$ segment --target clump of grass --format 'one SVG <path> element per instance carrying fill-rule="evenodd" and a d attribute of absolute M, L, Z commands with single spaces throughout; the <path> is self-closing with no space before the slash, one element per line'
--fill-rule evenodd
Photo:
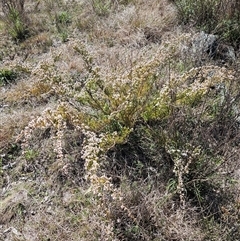
<path fill-rule="evenodd" d="M 3 85 L 10 84 L 14 82 L 16 80 L 17 76 L 16 72 L 12 70 L 6 69 L 1 69 L 0 72 L 0 86 Z"/>
<path fill-rule="evenodd" d="M 110 12 L 113 2 L 112 0 L 91 0 L 91 4 L 94 11 L 97 15 L 102 16 L 107 16 Z"/>
<path fill-rule="evenodd" d="M 27 38 L 29 32 L 28 28 L 29 22 L 25 13 L 24 5 L 25 1 L 23 0 L 19 0 L 15 1 L 11 0 L 2 0 L 2 7 L 4 15 L 3 18 L 6 28 L 11 37 L 16 41 L 21 41 Z"/>
<path fill-rule="evenodd" d="M 175 3 L 177 7 L 179 14 L 180 20 L 184 23 L 193 23 L 193 24 L 209 33 L 220 34 L 221 38 L 237 46 L 240 40 L 240 31 L 239 27 L 240 13 L 239 15 L 240 9 L 239 1 L 235 0 L 213 0 L 215 1 L 206 0 L 202 1 L 198 0 L 197 1 L 187 0 L 188 1 L 177 0 Z"/>
<path fill-rule="evenodd" d="M 59 33 L 63 42 L 66 42 L 68 37 L 67 28 L 70 23 L 71 23 L 71 19 L 70 14 L 66 11 L 61 11 L 63 12 L 56 13 L 55 18 L 55 22 L 57 29 L 57 30 Z"/>

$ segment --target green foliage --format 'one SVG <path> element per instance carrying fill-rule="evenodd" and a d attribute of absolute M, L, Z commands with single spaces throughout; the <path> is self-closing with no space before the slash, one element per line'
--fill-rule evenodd
<path fill-rule="evenodd" d="M 158 62 L 153 61 L 145 65 L 136 66 L 131 73 L 124 75 L 119 79 L 119 76 L 113 74 L 112 76 L 103 79 L 100 74 L 100 69 L 96 68 L 93 68 L 93 63 L 92 59 L 85 50 L 77 47 L 74 49 L 79 52 L 83 57 L 86 64 L 86 68 L 88 72 L 88 76 L 82 91 L 79 95 L 78 100 L 84 106 L 87 111 L 84 118 L 89 120 L 88 125 L 95 130 L 115 132 L 114 131 L 120 132 L 126 128 L 132 128 L 136 120 L 138 120 L 144 112 L 151 98 L 153 83 L 156 79 L 156 75 L 154 69 Z"/>
<path fill-rule="evenodd" d="M 235 17 L 233 18 L 227 18 L 222 20 L 216 27 L 216 29 L 217 33 L 221 35 L 224 40 L 229 41 L 232 43 L 239 43 L 240 41 L 240 24 L 239 26 L 240 17 Z"/>
<path fill-rule="evenodd" d="M 1 69 L 0 72 L 0 85 L 11 84 L 16 79 L 17 75 L 13 70 L 5 69 Z"/>
<path fill-rule="evenodd" d="M 176 0 L 175 3 L 177 7 L 180 19 L 184 24 L 189 23 L 194 23 L 198 27 L 204 30 L 209 33 L 212 32 L 221 36 L 225 40 L 235 44 L 239 43 L 240 39 L 240 30 L 239 26 L 240 14 L 240 6 L 238 0 Z"/>
<path fill-rule="evenodd" d="M 135 125 L 136 121 L 143 119 L 145 121 L 161 120 L 168 117 L 173 112 L 173 105 L 181 107 L 198 105 L 208 89 L 209 85 L 213 80 L 209 79 L 202 84 L 196 75 L 196 82 L 185 86 L 187 79 L 193 77 L 199 70 L 193 69 L 181 76 L 172 79 L 159 90 L 155 88 L 157 80 L 159 82 L 157 71 L 162 71 L 158 69 L 160 62 L 157 58 L 145 63 L 139 63 L 132 67 L 130 71 L 121 75 L 113 73 L 111 76 L 101 76 L 101 69 L 94 67 L 93 59 L 84 48 L 75 46 L 75 50 L 82 55 L 85 62 L 87 73 L 84 82 L 84 87 L 77 96 L 77 100 L 85 109 L 79 115 L 92 130 L 104 132 L 117 132 L 121 133 L 121 130 L 125 128 L 132 129 Z"/>
<path fill-rule="evenodd" d="M 28 32 L 26 27 L 25 24 L 21 18 L 20 13 L 15 9 L 11 9 L 8 17 L 11 22 L 9 32 L 10 36 L 11 35 L 13 39 L 18 40 L 22 40 L 26 38 Z"/>
<path fill-rule="evenodd" d="M 66 25 L 71 23 L 71 19 L 70 14 L 66 11 L 62 11 L 64 12 L 57 13 L 55 17 L 56 22 L 56 26 L 57 25 L 61 24 Z"/>
<path fill-rule="evenodd" d="M 112 0 L 91 0 L 91 4 L 95 13 L 100 16 L 107 16 L 110 12 L 112 5 Z"/>
<path fill-rule="evenodd" d="M 58 32 L 62 40 L 62 42 L 66 42 L 68 38 L 68 31 L 67 29 L 69 25 L 71 22 L 71 18 L 70 14 L 66 11 L 64 11 L 62 12 L 56 13 L 55 18 L 55 22 L 57 29 Z"/>
<path fill-rule="evenodd" d="M 31 161 L 29 160 L 34 160 L 34 157 L 35 159 L 38 155 L 38 154 L 35 150 L 31 149 L 25 151 L 25 156 L 26 160 Z"/>
<path fill-rule="evenodd" d="M 9 0 L 7 1 L 3 1 L 4 6 L 3 7 L 3 11 L 4 15 L 3 20 L 6 26 L 7 31 L 14 40 L 19 41 L 26 39 L 29 33 L 28 26 L 28 21 L 25 14 L 24 9 L 24 1 L 22 0 L 12 1 L 14 0 Z"/>
<path fill-rule="evenodd" d="M 197 1 L 189 0 L 180 0 L 175 2 L 178 8 L 181 18 L 185 23 L 192 19 L 193 18 L 198 21 L 197 23 L 201 25 L 208 24 L 210 28 L 213 21 L 215 21 L 215 13 L 217 4 L 220 0 L 195 0 Z"/>

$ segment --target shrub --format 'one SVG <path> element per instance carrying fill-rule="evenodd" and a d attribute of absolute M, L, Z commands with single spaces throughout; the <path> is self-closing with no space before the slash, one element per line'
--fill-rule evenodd
<path fill-rule="evenodd" d="M 81 163 L 84 162 L 83 168 L 87 197 L 91 200 L 86 203 L 87 213 L 82 217 L 86 225 L 82 238 L 91 236 L 94 229 L 94 238 L 103 239 L 103 235 L 107 235 L 113 241 L 115 236 L 122 237 L 127 240 L 133 240 L 146 235 L 149 241 L 160 237 L 158 232 L 162 224 L 158 219 L 165 220 L 164 215 L 156 212 L 161 206 L 167 209 L 168 202 L 174 202 L 174 207 L 185 209 L 189 204 L 198 211 L 200 216 L 206 219 L 210 216 L 215 218 L 218 222 L 222 221 L 219 208 L 225 205 L 227 200 L 233 201 L 232 195 L 226 198 L 228 187 L 222 188 L 222 181 L 229 178 L 221 174 L 221 169 L 229 162 L 237 160 L 237 155 L 231 155 L 231 151 L 238 146 L 237 141 L 239 137 L 236 108 L 239 104 L 239 97 L 234 84 L 234 72 L 223 67 L 211 66 L 205 66 L 188 70 L 183 74 L 175 74 L 164 80 L 165 69 L 176 50 L 173 45 L 167 44 L 159 48 L 159 52 L 150 59 L 132 62 L 132 67 L 124 71 L 116 69 L 106 73 L 104 68 L 98 67 L 93 58 L 81 43 L 71 43 L 74 49 L 81 57 L 85 66 L 78 79 L 62 78 L 56 70 L 58 58 L 54 56 L 54 61 L 44 62 L 40 71 L 36 69 L 35 74 L 43 74 L 42 81 L 52 87 L 60 100 L 64 100 L 58 107 L 45 110 L 42 115 L 32 120 L 22 133 L 22 143 L 23 157 L 29 157 L 29 150 L 33 150 L 30 154 L 38 153 L 31 146 L 31 141 L 37 128 L 45 130 L 51 129 L 52 138 L 58 171 L 62 175 L 69 176 L 71 163 L 66 154 L 66 134 L 70 129 L 72 133 L 79 131 L 83 140 L 80 147 Z M 146 209 L 139 204 L 146 199 L 134 194 L 134 183 L 142 184 L 144 196 L 153 195 L 159 187 L 164 194 L 159 196 L 156 205 L 149 197 Z M 126 177 L 127 181 L 132 182 L 129 186 L 131 194 L 126 194 L 122 188 L 123 180 L 114 180 L 115 176 Z M 169 231 L 164 233 L 164 238 L 170 239 L 173 234 Z M 157 217 L 148 217 L 151 212 L 156 213 Z M 233 224 L 238 228 L 234 219 Z M 181 218 L 186 214 L 181 213 Z"/>

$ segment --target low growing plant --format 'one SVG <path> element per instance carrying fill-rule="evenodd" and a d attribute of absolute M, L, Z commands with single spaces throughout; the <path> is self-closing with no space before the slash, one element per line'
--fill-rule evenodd
<path fill-rule="evenodd" d="M 25 13 L 24 5 L 25 1 L 23 0 L 15 0 L 17 1 L 11 0 L 2 0 L 2 6 L 4 15 L 3 20 L 5 24 L 7 30 L 10 35 L 13 39 L 17 41 L 21 41 L 27 38 L 29 32 L 28 27 L 29 23 Z"/>
<path fill-rule="evenodd" d="M 107 16 L 109 13 L 111 9 L 113 2 L 112 0 L 91 0 L 91 4 L 94 11 L 97 15 L 102 16 Z"/>
<path fill-rule="evenodd" d="M 11 84 L 16 79 L 17 75 L 13 70 L 5 69 L 1 69 L 0 72 L 0 85 Z"/>
<path fill-rule="evenodd" d="M 62 42 L 66 42 L 68 37 L 68 29 L 67 31 L 68 26 L 71 22 L 71 18 L 69 13 L 66 11 L 62 11 L 64 12 L 56 13 L 55 18 L 55 22 L 57 29 L 58 33 L 59 33 L 62 40 Z"/>

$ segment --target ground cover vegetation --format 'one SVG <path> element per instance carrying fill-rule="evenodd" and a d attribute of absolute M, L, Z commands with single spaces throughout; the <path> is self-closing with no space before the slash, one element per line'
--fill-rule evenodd
<path fill-rule="evenodd" d="M 240 40 L 240 29 L 239 25 L 240 17 L 240 5 L 239 1 L 235 0 L 216 0 L 212 1 L 208 0 L 201 1 L 199 0 L 195 1 L 189 0 L 175 0 L 176 4 L 180 14 L 179 16 L 181 20 L 186 23 L 190 21 L 190 22 L 200 28 L 208 32 L 220 35 L 222 39 L 232 42 L 232 44 L 238 45 Z"/>
<path fill-rule="evenodd" d="M 0 240 L 96 240 L 203 241 L 209 240 L 235 241 L 240 239 L 240 137 L 239 36 L 239 5 L 237 0 L 193 1 L 171 0 L 115 0 L 67 1 L 1 0 L 0 31 L 0 115 L 0 198 Z M 234 61 L 220 61 L 207 53 L 195 54 L 191 49 L 192 38 L 200 31 L 218 35 L 221 43 L 233 46 L 236 56 Z"/>

